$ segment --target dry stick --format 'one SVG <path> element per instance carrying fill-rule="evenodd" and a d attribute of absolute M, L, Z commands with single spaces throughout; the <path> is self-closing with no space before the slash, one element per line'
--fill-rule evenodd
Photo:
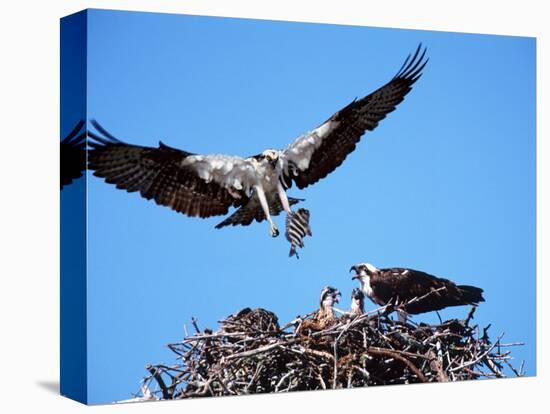
<path fill-rule="evenodd" d="M 510 363 L 508 360 L 504 360 L 505 364 L 512 370 L 517 377 L 518 377 L 522 376 L 521 372 L 523 367 L 523 363 L 519 371 L 514 368 Z"/>
<path fill-rule="evenodd" d="M 465 321 L 465 325 L 468 326 L 470 321 L 473 319 L 475 312 L 477 308 L 477 306 L 473 305 L 475 306 L 472 306 L 469 312 Z"/>
<path fill-rule="evenodd" d="M 428 353 L 428 357 L 430 360 L 430 368 L 437 373 L 437 377 L 439 382 L 448 382 L 449 378 L 445 372 L 441 363 L 438 359 L 435 353 L 431 350 Z"/>
<path fill-rule="evenodd" d="M 519 371 L 520 375 L 520 376 L 524 376 L 525 374 L 524 368 L 525 366 L 525 360 L 522 360 Z"/>
<path fill-rule="evenodd" d="M 171 398 L 171 394 L 162 377 L 160 373 L 158 368 L 154 367 L 150 364 L 146 364 L 146 368 L 155 379 L 159 385 L 161 389 L 163 396 L 164 399 L 169 399 Z"/>
<path fill-rule="evenodd" d="M 502 344 L 502 342 L 499 346 L 502 348 L 507 347 L 521 346 L 523 346 L 526 344 L 523 342 L 514 342 L 512 343 L 506 343 Z"/>
<path fill-rule="evenodd" d="M 392 352 L 394 352 L 400 354 L 404 356 L 429 360 L 430 358 L 426 356 L 421 354 L 413 353 L 405 351 L 396 350 L 392 350 Z"/>
<path fill-rule="evenodd" d="M 200 333 L 200 330 L 197 323 L 197 319 L 194 317 L 192 317 L 192 324 L 193 326 L 196 331 L 196 333 Z"/>
<path fill-rule="evenodd" d="M 243 358 L 267 352 L 273 349 L 277 348 L 281 346 L 281 344 L 277 343 L 273 343 L 275 344 L 272 344 L 255 349 L 249 351 L 245 351 L 237 354 L 227 356 L 227 357 L 224 358 L 228 361 L 236 359 Z M 297 342 L 295 341 L 291 341 L 290 343 Z"/>
<path fill-rule="evenodd" d="M 403 306 L 407 306 L 428 298 L 430 296 L 439 292 L 440 291 L 448 289 L 444 286 L 439 288 L 431 290 L 431 291 L 419 297 L 415 297 L 412 299 L 403 304 Z"/>
<path fill-rule="evenodd" d="M 492 347 L 488 340 L 487 331 L 480 337 L 476 326 L 471 327 L 463 321 L 456 321 L 451 333 L 447 323 L 440 325 L 402 325 L 380 314 L 378 310 L 354 318 L 346 317 L 336 321 L 333 325 L 305 336 L 283 330 L 263 331 L 265 319 L 260 319 L 259 325 L 250 325 L 249 320 L 242 323 L 238 320 L 222 321 L 222 329 L 215 333 L 196 334 L 168 347 L 177 355 L 178 364 L 174 366 L 157 365 L 150 371 L 151 375 L 147 380 L 160 378 L 161 372 L 171 376 L 172 383 L 163 394 L 164 398 L 183 398 L 210 395 L 224 395 L 263 392 L 281 392 L 299 389 L 315 389 L 340 386 L 345 387 L 398 383 L 409 383 L 413 374 L 420 381 L 441 381 L 458 380 L 483 376 L 496 376 L 488 364 L 498 368 L 498 360 L 508 363 L 509 351 L 502 353 L 495 346 L 503 347 L 499 340 Z M 397 376 L 392 375 L 397 372 L 383 362 L 388 358 L 404 365 L 409 371 Z M 346 377 L 339 385 L 338 378 L 348 368 Z M 441 342 L 439 359 L 435 353 L 437 342 Z M 483 367 L 487 372 L 478 372 L 474 367 Z M 223 331 L 228 326 L 233 332 Z M 152 370 L 159 374 L 154 378 Z M 523 367 L 517 373 L 522 374 Z M 433 361 L 440 365 L 434 366 Z"/>
<path fill-rule="evenodd" d="M 305 353 L 331 360 L 331 361 L 335 359 L 334 358 L 330 353 L 313 349 L 305 349 Z"/>
<path fill-rule="evenodd" d="M 333 353 L 334 351 L 333 360 L 334 358 L 333 367 L 333 380 L 332 389 L 336 389 L 337 382 L 338 368 L 338 358 L 337 354 L 338 346 L 338 340 L 340 336 L 338 336 L 335 341 L 333 346 L 334 350 Z"/>
<path fill-rule="evenodd" d="M 259 375 L 259 374 L 263 368 L 263 363 L 260 363 L 257 368 L 255 373 L 249 383 L 245 389 L 245 392 L 249 393 L 250 388 L 252 385 L 257 379 Z"/>
<path fill-rule="evenodd" d="M 296 371 L 292 370 L 288 372 L 287 372 L 278 382 L 275 388 L 275 392 L 278 392 L 280 387 L 284 382 L 287 378 L 295 372 Z"/>
<path fill-rule="evenodd" d="M 333 367 L 333 384 L 332 389 L 336 389 L 337 382 L 338 368 L 338 353 L 337 355 L 338 347 L 338 343 L 343 334 L 349 329 L 353 322 L 353 320 L 352 320 L 345 326 L 344 327 L 340 333 L 336 338 L 334 342 L 333 351 L 334 357 L 333 355 L 334 360 Z"/>
<path fill-rule="evenodd" d="M 319 373 L 317 377 L 319 379 L 321 386 L 324 389 L 322 390 L 326 390 L 326 384 L 323 378 L 321 377 L 323 376 Z"/>
<path fill-rule="evenodd" d="M 174 344 L 173 345 L 187 344 L 185 343 L 200 341 L 206 339 L 214 339 L 228 337 L 234 337 L 245 336 L 247 332 L 233 332 L 231 333 L 222 332 L 214 334 L 193 335 L 195 336 L 186 337 L 183 342 Z"/>
<path fill-rule="evenodd" d="M 363 375 L 367 380 L 370 379 L 370 375 L 368 371 L 361 367 L 355 366 L 354 367 L 355 369 L 363 374 Z"/>
<path fill-rule="evenodd" d="M 482 354 L 481 355 L 476 357 L 473 361 L 470 361 L 466 363 L 461 366 L 450 369 L 450 371 L 455 371 L 459 369 L 465 368 L 478 363 L 481 359 L 488 355 L 498 344 L 503 335 L 502 333 L 497 339 L 497 341 L 487 350 Z"/>
<path fill-rule="evenodd" d="M 484 364 L 491 370 L 496 377 L 500 378 L 504 377 L 504 376 L 493 361 L 487 356 L 483 359 Z"/>
<path fill-rule="evenodd" d="M 236 395 L 237 393 L 229 389 L 224 382 L 222 378 L 220 378 L 219 374 L 214 378 L 217 378 L 219 383 L 223 387 L 226 392 L 232 395 Z"/>
<path fill-rule="evenodd" d="M 385 356 L 394 358 L 404 363 L 417 377 L 421 382 L 427 382 L 426 378 L 418 368 L 410 361 L 399 354 L 391 350 L 378 348 L 374 347 L 369 347 L 367 350 L 368 353 L 382 355 L 380 356 Z"/>

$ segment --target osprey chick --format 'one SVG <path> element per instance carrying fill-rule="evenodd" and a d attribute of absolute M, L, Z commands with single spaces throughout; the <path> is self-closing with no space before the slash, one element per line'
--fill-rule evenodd
<path fill-rule="evenodd" d="M 342 294 L 337 289 L 327 285 L 321 292 L 319 310 L 314 313 L 311 319 L 303 321 L 299 329 L 299 333 L 304 333 L 306 330 L 315 331 L 323 330 L 336 322 L 337 318 L 334 312 L 333 306 L 339 302 L 339 297 Z"/>
<path fill-rule="evenodd" d="M 364 314 L 364 294 L 362 290 L 358 288 L 354 288 L 352 292 L 351 299 L 352 297 L 351 308 L 351 314 L 356 316 Z"/>
<path fill-rule="evenodd" d="M 383 306 L 391 302 L 395 304 L 408 314 L 416 314 L 439 310 L 450 306 L 475 305 L 485 301 L 482 295 L 483 290 L 474 286 L 462 285 L 457 285 L 450 280 L 433 276 L 424 272 L 411 269 L 401 268 L 378 269 L 370 263 L 361 263 L 351 267 L 350 271 L 354 271 L 355 275 L 351 278 L 360 281 L 362 291 L 377 305 Z"/>
<path fill-rule="evenodd" d="M 231 206 L 239 209 L 215 228 L 231 225 L 247 225 L 254 221 L 268 220 L 271 236 L 280 234 L 272 219 L 283 210 L 290 215 L 292 205 L 301 200 L 287 197 L 286 191 L 295 183 L 299 189 L 303 189 L 325 177 L 337 168 L 355 148 L 363 134 L 376 128 L 379 122 L 401 102 L 421 76 L 421 72 L 429 59 L 424 59 L 426 51 L 419 45 L 413 56 L 409 55 L 396 75 L 385 85 L 361 99 L 356 99 L 333 115 L 321 125 L 297 138 L 284 150 L 268 149 L 257 155 L 245 158 L 227 155 L 200 155 L 170 147 L 160 142 L 157 148 L 129 144 L 116 139 L 95 121 L 91 122 L 99 134 L 88 132 L 95 142 L 90 142 L 89 165 L 95 176 L 104 178 L 106 182 L 129 192 L 139 192 L 142 197 L 189 216 L 208 217 L 227 214 Z"/>

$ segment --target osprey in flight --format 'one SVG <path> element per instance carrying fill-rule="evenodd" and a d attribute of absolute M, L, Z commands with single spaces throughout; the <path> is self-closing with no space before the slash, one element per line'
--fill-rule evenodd
<path fill-rule="evenodd" d="M 413 56 L 409 55 L 396 75 L 386 84 L 372 93 L 360 99 L 356 99 L 333 115 L 323 124 L 299 137 L 284 150 L 267 149 L 260 154 L 245 158 L 227 155 L 199 155 L 170 147 L 160 142 L 157 148 L 129 144 L 116 139 L 95 121 L 91 122 L 99 133 L 89 132 L 91 149 L 88 155 L 88 165 L 95 175 L 116 186 L 129 192 L 138 192 L 145 198 L 189 216 L 208 217 L 227 214 L 231 206 L 238 208 L 232 215 L 217 225 L 216 228 L 232 225 L 248 225 L 254 220 L 259 221 L 268 220 L 271 235 L 275 237 L 280 233 L 271 218 L 283 211 L 291 214 L 291 206 L 302 200 L 287 197 L 286 192 L 294 182 L 300 190 L 315 183 L 336 169 L 355 148 L 363 134 L 376 128 L 379 122 L 401 102 L 421 75 L 422 70 L 428 61 L 420 44 Z"/>
<path fill-rule="evenodd" d="M 447 279 L 439 278 L 423 272 L 411 269 L 399 268 L 378 269 L 370 263 L 361 263 L 351 267 L 350 271 L 355 271 L 353 278 L 360 281 L 362 291 L 375 303 L 382 306 L 393 302 L 407 314 L 416 314 L 439 310 L 450 306 L 475 305 L 485 301 L 482 295 L 483 290 L 474 286 L 458 285 Z"/>

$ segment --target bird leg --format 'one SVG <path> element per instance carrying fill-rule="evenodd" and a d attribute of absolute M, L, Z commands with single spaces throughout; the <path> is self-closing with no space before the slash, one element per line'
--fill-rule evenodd
<path fill-rule="evenodd" d="M 292 213 L 286 192 L 284 188 L 280 182 L 278 182 L 277 187 L 278 193 L 282 206 L 284 210 L 287 214 L 292 214 Z"/>
<path fill-rule="evenodd" d="M 256 184 L 255 189 L 257 194 L 265 216 L 270 225 L 270 231 L 272 237 L 276 237 L 279 235 L 279 231 L 277 227 L 274 223 L 271 217 L 265 193 L 262 187 Z"/>
<path fill-rule="evenodd" d="M 404 324 L 408 323 L 407 322 L 407 318 L 408 314 L 403 310 L 399 309 L 397 309 L 398 321 Z"/>
<path fill-rule="evenodd" d="M 408 315 L 403 304 L 401 303 L 400 302 L 399 297 L 398 295 L 395 299 L 395 309 L 398 317 L 398 321 L 404 324 L 408 323 L 407 322 L 407 317 Z"/>

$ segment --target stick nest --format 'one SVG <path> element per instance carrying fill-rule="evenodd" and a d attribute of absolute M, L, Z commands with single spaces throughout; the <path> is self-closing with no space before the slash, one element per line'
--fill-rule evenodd
<path fill-rule="evenodd" d="M 206 329 L 201 331 L 193 318 L 193 323 L 196 333 L 188 336 L 183 341 L 167 345 L 176 355 L 177 362 L 173 365 L 147 365 L 148 376 L 143 379 L 141 390 L 135 399 L 180 399 L 194 397 L 218 396 L 328 389 L 350 388 L 379 385 L 470 380 L 491 377 L 503 378 L 506 372 L 514 376 L 523 376 L 523 365 L 517 370 L 512 365 L 509 347 L 523 344 L 517 343 L 503 344 L 501 334 L 493 343 L 488 336 L 488 326 L 482 329 L 471 324 L 476 307 L 472 307 L 465 320 L 453 319 L 436 325 L 405 323 L 392 320 L 387 309 L 382 308 L 357 316 L 345 315 L 315 329 L 314 314 L 299 318 L 280 328 L 276 314 L 262 309 L 244 309 L 220 322 L 220 329 L 216 332 Z"/>

